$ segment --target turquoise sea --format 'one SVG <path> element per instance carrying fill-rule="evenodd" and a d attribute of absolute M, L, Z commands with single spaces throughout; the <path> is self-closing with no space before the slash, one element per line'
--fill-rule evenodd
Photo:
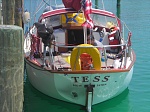
<path fill-rule="evenodd" d="M 116 97 L 112 99 L 102 103 L 92 106 L 92 112 L 150 112 L 150 67 L 150 62 L 149 58 L 150 54 L 150 34 L 149 36 L 150 30 L 150 0 L 121 0 L 120 14 L 120 18 L 127 24 L 129 28 L 132 32 L 132 45 L 134 50 L 136 54 L 136 62 L 134 68 L 134 73 L 130 84 L 126 90 L 123 93 Z M 24 90 L 24 112 L 85 112 L 84 108 L 81 106 L 64 102 L 51 98 L 41 93 L 32 87 L 30 83 L 29 82 L 27 77 L 25 77 Z M 29 11 L 36 11 L 37 7 L 41 0 L 25 0 L 25 4 L 24 2 L 25 8 Z M 105 5 L 105 9 L 107 9 L 115 13 L 117 12 L 116 9 L 116 1 L 118 0 L 104 0 Z M 61 2 L 61 0 L 57 0 L 57 2 L 55 3 L 55 0 L 51 0 L 51 4 L 56 4 L 57 3 L 59 5 Z M 99 7 L 101 5 L 100 1 L 99 3 Z M 93 0 L 93 5 L 94 3 L 95 0 Z"/>

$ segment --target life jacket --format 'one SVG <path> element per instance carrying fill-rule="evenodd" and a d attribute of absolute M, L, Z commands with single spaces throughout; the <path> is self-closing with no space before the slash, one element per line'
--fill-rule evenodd
<path fill-rule="evenodd" d="M 108 36 L 109 41 L 109 45 L 118 45 L 119 43 L 118 37 L 117 39 L 116 37 L 116 33 L 118 33 L 119 29 L 116 27 L 112 27 L 111 29 L 110 27 L 110 32 Z M 116 46 L 112 46 L 114 47 L 111 47 L 111 49 L 115 49 L 119 47 Z"/>
<path fill-rule="evenodd" d="M 92 59 L 90 55 L 86 53 L 82 53 L 80 56 L 81 66 L 81 70 L 90 70 L 92 68 L 93 64 L 92 63 Z"/>

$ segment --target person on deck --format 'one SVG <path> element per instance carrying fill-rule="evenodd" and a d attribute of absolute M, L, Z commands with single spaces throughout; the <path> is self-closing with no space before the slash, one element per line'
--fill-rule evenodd
<path fill-rule="evenodd" d="M 103 47 L 103 44 L 97 40 L 96 40 L 92 34 L 90 36 L 90 33 L 87 37 L 87 44 L 90 44 L 94 46 L 99 46 L 98 49 L 101 50 L 99 49 Z"/>
<path fill-rule="evenodd" d="M 103 47 L 103 44 L 94 38 L 94 36 L 89 34 L 87 37 L 87 44 L 90 44 L 94 46 L 100 46 L 96 48 L 99 50 L 99 51 L 101 55 L 101 61 L 105 62 L 103 61 L 107 60 L 107 56 L 105 51 Z"/>

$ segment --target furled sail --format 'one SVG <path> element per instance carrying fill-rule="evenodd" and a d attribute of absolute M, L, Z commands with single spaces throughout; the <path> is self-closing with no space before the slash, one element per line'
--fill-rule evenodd
<path fill-rule="evenodd" d="M 81 1 L 83 0 L 62 0 L 63 3 L 66 8 L 73 8 L 78 11 L 81 9 Z"/>

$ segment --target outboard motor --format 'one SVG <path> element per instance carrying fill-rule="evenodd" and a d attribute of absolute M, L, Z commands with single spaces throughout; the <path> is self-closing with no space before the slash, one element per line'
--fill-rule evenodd
<path fill-rule="evenodd" d="M 53 34 L 53 27 L 52 26 L 48 26 L 47 28 L 46 24 L 38 23 L 38 22 L 33 24 L 36 26 L 38 35 L 41 39 L 42 37 L 42 41 L 44 44 L 44 46 L 50 46 L 52 40 L 56 39 L 55 38 Z"/>
<path fill-rule="evenodd" d="M 37 29 L 37 33 L 40 38 L 42 38 L 42 41 L 44 45 L 44 62 L 43 63 L 45 67 L 45 63 L 46 59 L 45 60 L 46 54 L 46 48 L 48 45 L 49 49 L 49 54 L 52 61 L 53 56 L 52 55 L 51 44 L 52 46 L 52 41 L 55 40 L 55 36 L 53 34 L 53 27 L 50 25 L 43 24 L 38 22 L 34 23 L 34 25 L 35 25 Z"/>

